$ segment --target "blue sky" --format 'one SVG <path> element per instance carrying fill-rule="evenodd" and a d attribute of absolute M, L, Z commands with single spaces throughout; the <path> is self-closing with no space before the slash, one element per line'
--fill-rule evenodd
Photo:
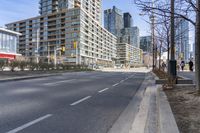
<path fill-rule="evenodd" d="M 32 17 L 38 16 L 39 15 L 38 10 L 39 12 L 38 6 L 39 8 L 39 0 L 1 0 L 0 9 L 0 26 L 4 26 L 7 22 L 8 23 L 20 20 L 25 19 Z M 133 4 L 133 0 L 102 0 L 103 2 L 103 9 L 113 8 L 111 7 L 114 6 L 114 5 L 120 9 L 124 12 L 129 12 L 132 14 L 133 18 L 134 26 L 138 26 L 140 30 L 140 34 L 143 35 L 149 35 L 150 33 L 149 25 L 145 23 L 144 18 L 143 18 L 138 15 L 141 12 L 137 9 L 136 5 Z"/>

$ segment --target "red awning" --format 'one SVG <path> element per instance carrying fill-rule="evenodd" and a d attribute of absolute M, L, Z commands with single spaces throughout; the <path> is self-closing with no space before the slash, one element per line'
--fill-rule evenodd
<path fill-rule="evenodd" d="M 5 59 L 14 60 L 16 57 L 16 55 L 12 54 L 8 54 L 0 53 L 0 59 Z"/>

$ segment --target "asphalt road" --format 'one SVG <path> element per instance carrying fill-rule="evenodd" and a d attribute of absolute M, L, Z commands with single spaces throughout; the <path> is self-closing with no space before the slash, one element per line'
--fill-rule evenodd
<path fill-rule="evenodd" d="M 12 82 L 0 83 L 0 133 L 72 133 L 106 133 L 111 127 L 126 107 L 137 91 L 145 77 L 145 73 L 117 72 L 79 72 L 75 73 L 67 73 L 62 76 L 58 76 L 36 79 Z"/>

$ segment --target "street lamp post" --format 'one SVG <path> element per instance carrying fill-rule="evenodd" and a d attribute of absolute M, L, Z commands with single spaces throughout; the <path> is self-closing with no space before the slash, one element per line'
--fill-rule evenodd
<path fill-rule="evenodd" d="M 40 29 L 38 28 L 36 32 L 37 36 L 36 34 L 37 38 L 36 36 L 36 50 L 37 48 L 36 53 L 36 62 L 39 63 L 39 45 L 40 41 L 39 43 L 40 39 L 39 36 L 40 38 Z"/>
<path fill-rule="evenodd" d="M 171 46 L 170 53 L 169 68 L 168 67 L 170 75 L 173 79 L 175 79 L 177 74 L 176 69 L 176 63 L 177 63 L 175 59 L 175 30 L 174 26 L 175 28 L 174 23 L 174 2 L 175 4 L 174 0 L 171 0 Z"/>

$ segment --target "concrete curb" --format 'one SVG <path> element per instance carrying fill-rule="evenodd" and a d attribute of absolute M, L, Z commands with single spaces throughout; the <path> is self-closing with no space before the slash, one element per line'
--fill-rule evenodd
<path fill-rule="evenodd" d="M 144 98 L 143 98 L 140 106 L 139 111 L 136 116 L 133 123 L 131 128 L 129 132 L 130 133 L 144 133 L 145 131 L 145 129 L 147 121 L 150 103 L 151 93 L 152 88 L 147 87 L 146 92 L 145 90 Z"/>
<path fill-rule="evenodd" d="M 158 99 L 158 108 L 159 114 L 158 112 L 159 122 L 159 132 L 162 133 L 179 133 L 179 130 L 176 122 L 172 111 L 166 95 L 165 96 L 164 90 L 163 92 L 160 86 L 159 86 L 157 91 L 158 95 L 157 93 Z"/>
<path fill-rule="evenodd" d="M 179 133 L 179 132 L 175 119 L 168 101 L 164 91 L 161 90 L 161 86 L 154 85 L 147 88 L 145 92 L 144 97 L 142 100 L 138 113 L 137 113 L 133 122 L 132 127 L 128 133 Z"/>
<path fill-rule="evenodd" d="M 157 128 L 158 133 L 179 133 L 179 130 L 176 122 L 172 111 L 166 95 L 164 91 L 162 89 L 162 85 L 156 85 L 157 90 L 156 95 L 157 111 L 158 117 L 157 115 L 158 130 Z M 159 79 L 158 78 L 154 73 L 155 79 Z"/>
<path fill-rule="evenodd" d="M 12 78 L 1 79 L 0 82 L 1 83 L 13 81 L 17 81 L 24 80 L 32 79 L 41 78 L 53 76 L 59 76 L 63 74 L 44 74 L 42 75 L 29 76 L 25 76 Z"/>
<path fill-rule="evenodd" d="M 126 109 L 123 111 L 117 120 L 108 132 L 109 133 L 128 133 L 130 130 L 135 117 L 138 112 L 140 105 L 141 102 L 143 98 L 144 93 L 146 88 L 149 84 L 153 84 L 153 82 L 149 80 L 152 76 L 151 77 L 149 72 L 147 75 L 148 75 L 145 79 L 142 84 L 133 98 L 130 102 Z"/>
<path fill-rule="evenodd" d="M 177 84 L 193 84 L 193 80 L 187 79 L 178 79 L 177 82 Z M 159 79 L 154 82 L 157 84 L 167 84 L 168 82 L 168 80 L 166 79 Z"/>

